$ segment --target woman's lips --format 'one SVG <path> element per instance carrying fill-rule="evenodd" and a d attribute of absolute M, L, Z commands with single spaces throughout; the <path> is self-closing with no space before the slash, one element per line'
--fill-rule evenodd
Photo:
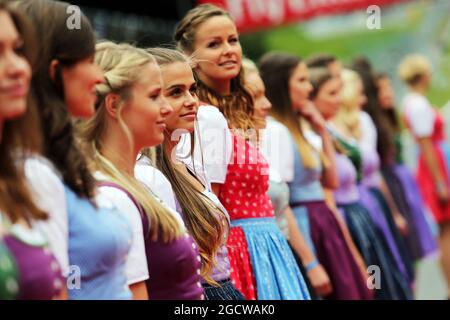
<path fill-rule="evenodd" d="M 21 84 L 16 84 L 18 85 L 13 85 L 6 87 L 0 88 L 0 92 L 13 98 L 22 98 L 27 95 L 28 90 L 28 86 Z"/>
<path fill-rule="evenodd" d="M 187 113 L 180 115 L 181 118 L 191 121 L 194 121 L 196 118 L 196 112 L 191 112 Z"/>

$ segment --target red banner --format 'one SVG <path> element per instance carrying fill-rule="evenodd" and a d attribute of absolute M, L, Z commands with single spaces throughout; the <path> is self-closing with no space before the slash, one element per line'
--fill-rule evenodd
<path fill-rule="evenodd" d="M 263 28 L 271 27 L 292 22 L 296 22 L 308 19 L 317 16 L 339 14 L 355 10 L 362 10 L 366 11 L 369 7 L 375 5 L 381 7 L 406 0 L 198 0 L 199 3 L 211 3 L 219 6 L 229 11 L 235 20 L 240 32 L 251 31 Z"/>

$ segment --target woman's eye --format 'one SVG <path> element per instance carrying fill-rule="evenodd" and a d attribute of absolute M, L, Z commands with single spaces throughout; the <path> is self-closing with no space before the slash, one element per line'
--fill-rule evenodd
<path fill-rule="evenodd" d="M 154 94 L 150 94 L 149 97 L 151 99 L 154 101 L 155 101 L 159 98 L 160 94 L 158 93 L 152 93 Z"/>
<path fill-rule="evenodd" d="M 218 46 L 220 44 L 216 41 L 212 42 L 208 44 L 208 48 L 214 48 Z"/>
<path fill-rule="evenodd" d="M 192 95 L 195 95 L 197 92 L 197 86 L 194 86 L 189 89 L 191 90 L 189 90 Z"/>
<path fill-rule="evenodd" d="M 181 95 L 182 94 L 182 90 L 180 89 L 175 89 L 170 92 L 170 96 L 176 97 Z"/>
<path fill-rule="evenodd" d="M 25 49 L 23 45 L 19 46 L 15 48 L 14 47 L 14 52 L 18 55 L 23 55 L 25 53 Z"/>
<path fill-rule="evenodd" d="M 228 41 L 231 43 L 237 43 L 239 41 L 238 38 L 232 38 Z"/>

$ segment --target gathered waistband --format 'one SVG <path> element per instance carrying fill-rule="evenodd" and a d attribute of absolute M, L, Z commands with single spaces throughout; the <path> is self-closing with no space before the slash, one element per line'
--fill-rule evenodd
<path fill-rule="evenodd" d="M 275 217 L 269 217 L 265 218 L 249 218 L 243 219 L 231 220 L 230 224 L 233 227 L 248 225 L 253 225 L 257 224 L 261 225 L 266 224 L 271 224 L 276 223 Z"/>

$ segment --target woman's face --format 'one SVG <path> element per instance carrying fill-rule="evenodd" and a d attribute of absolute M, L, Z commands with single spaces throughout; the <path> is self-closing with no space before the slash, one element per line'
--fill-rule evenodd
<path fill-rule="evenodd" d="M 228 82 L 239 74 L 241 68 L 242 50 L 239 40 L 238 34 L 235 23 L 229 18 L 225 16 L 215 16 L 200 24 L 195 35 L 194 49 L 195 57 L 198 62 L 195 70 L 199 77 L 205 82 L 211 81 Z"/>
<path fill-rule="evenodd" d="M 260 120 L 261 120 L 262 128 L 256 128 L 259 129 L 265 128 L 266 124 L 266 118 L 272 106 L 270 102 L 265 95 L 265 87 L 263 82 L 261 78 L 257 72 L 251 72 L 246 75 L 245 83 L 251 94 L 254 101 L 254 116 Z"/>
<path fill-rule="evenodd" d="M 342 102 L 341 97 L 341 85 L 342 81 L 336 77 L 334 77 L 323 83 L 319 90 L 317 95 L 313 101 L 315 105 L 318 110 L 326 121 L 334 117 L 338 112 Z"/>
<path fill-rule="evenodd" d="M 193 132 L 199 103 L 196 93 L 196 83 L 191 68 L 187 62 L 175 62 L 161 67 L 163 86 L 163 95 L 173 110 L 166 118 L 166 124 L 168 132 L 173 132 L 178 129 L 184 130 L 189 132 Z"/>
<path fill-rule="evenodd" d="M 160 69 L 156 63 L 149 63 L 143 67 L 138 78 L 139 80 L 134 84 L 130 90 L 130 100 L 124 106 L 122 110 L 122 119 L 132 133 L 135 146 L 139 150 L 143 148 L 155 146 L 163 142 L 166 126 L 165 122 L 167 117 L 172 111 L 171 107 L 163 96 L 162 91 L 162 81 Z"/>
<path fill-rule="evenodd" d="M 90 118 L 95 112 L 95 103 L 97 98 L 96 91 L 96 85 L 104 82 L 104 78 L 101 69 L 94 61 L 94 54 L 70 66 L 62 66 L 62 77 L 64 85 L 64 94 L 65 100 L 69 113 L 76 118 Z"/>
<path fill-rule="evenodd" d="M 301 112 L 302 108 L 307 104 L 309 96 L 313 88 L 309 80 L 309 76 L 307 66 L 305 63 L 302 62 L 297 65 L 292 74 L 289 80 L 289 92 L 292 106 L 295 111 Z"/>
<path fill-rule="evenodd" d="M 386 109 L 391 109 L 393 108 L 395 103 L 394 100 L 394 92 L 391 85 L 390 79 L 386 77 L 383 77 L 377 81 L 378 89 L 378 98 L 381 108 Z"/>
<path fill-rule="evenodd" d="M 19 117 L 25 113 L 27 105 L 27 96 L 29 88 L 31 76 L 31 69 L 29 64 L 22 54 L 23 42 L 9 14 L 5 11 L 0 11 L 0 121 L 11 119 Z"/>

